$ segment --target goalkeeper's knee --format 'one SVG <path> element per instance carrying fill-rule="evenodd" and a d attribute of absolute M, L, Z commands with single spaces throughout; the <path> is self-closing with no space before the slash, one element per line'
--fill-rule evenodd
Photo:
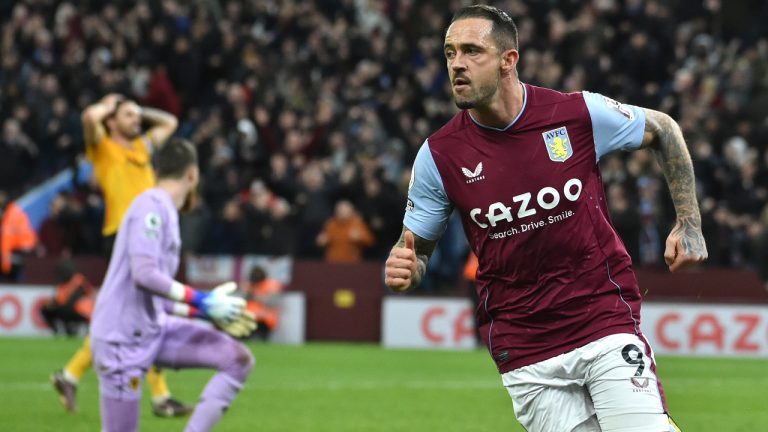
<path fill-rule="evenodd" d="M 220 370 L 233 378 L 244 383 L 255 363 L 255 358 L 249 349 L 243 344 L 231 339 L 231 343 L 227 348 L 227 357 L 229 360 Z"/>

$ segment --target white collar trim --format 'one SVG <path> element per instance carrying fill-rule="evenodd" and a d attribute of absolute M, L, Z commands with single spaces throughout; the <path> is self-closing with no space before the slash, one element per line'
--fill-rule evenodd
<path fill-rule="evenodd" d="M 525 110 L 527 103 L 527 88 L 522 82 L 520 83 L 523 88 L 524 94 L 524 98 L 521 110 L 513 120 L 506 127 L 502 128 L 497 128 L 489 126 L 484 125 L 479 122 L 472 117 L 471 113 L 467 112 L 469 116 L 475 124 L 483 128 L 492 130 L 497 131 L 505 131 L 512 127 L 519 119 Z"/>

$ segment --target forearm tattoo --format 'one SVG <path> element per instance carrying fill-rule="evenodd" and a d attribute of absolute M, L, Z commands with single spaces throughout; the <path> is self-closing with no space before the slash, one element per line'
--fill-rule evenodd
<path fill-rule="evenodd" d="M 677 223 L 672 233 L 680 236 L 682 245 L 687 253 L 706 255 L 706 249 L 701 232 L 701 218 L 696 195 L 695 180 L 692 161 L 679 126 L 671 117 L 658 111 L 646 110 L 646 120 L 643 146 L 652 149 L 665 175 L 677 215 Z"/>

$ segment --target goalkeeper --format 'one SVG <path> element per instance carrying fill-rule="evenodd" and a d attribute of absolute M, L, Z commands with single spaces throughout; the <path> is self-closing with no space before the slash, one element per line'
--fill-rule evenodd
<path fill-rule="evenodd" d="M 138 195 L 155 185 L 155 175 L 151 161 L 155 150 L 161 148 L 176 129 L 178 121 L 172 114 L 155 109 L 142 107 L 118 94 L 113 93 L 105 96 L 98 102 L 87 107 L 82 115 L 84 138 L 87 157 L 94 165 L 94 175 L 105 198 L 105 218 L 103 230 L 104 248 L 108 258 L 111 253 L 117 230 L 129 206 Z M 76 412 L 76 395 L 78 382 L 92 365 L 92 357 L 90 340 L 87 336 L 81 346 L 62 370 L 52 373 L 51 381 L 67 411 Z M 146 379 L 152 397 L 151 404 L 154 415 L 162 417 L 186 416 L 191 413 L 194 407 L 173 398 L 163 372 L 154 366 L 147 374 Z M 141 124 L 146 122 L 150 127 L 142 133 Z"/>
<path fill-rule="evenodd" d="M 157 187 L 141 193 L 131 204 L 119 228 L 108 271 L 96 303 L 91 326 L 91 336 L 95 368 L 99 377 L 101 423 L 103 432 L 138 430 L 139 408 L 142 380 L 150 365 L 177 368 L 215 368 L 217 372 L 208 383 L 187 425 L 186 431 L 208 431 L 217 423 L 243 385 L 254 363 L 251 351 L 230 336 L 243 337 L 255 329 L 255 321 L 244 309 L 245 301 L 230 294 L 235 290 L 235 283 L 223 284 L 209 293 L 198 291 L 173 280 L 179 265 L 181 247 L 177 211 L 192 197 L 199 180 L 196 149 L 189 141 L 175 139 L 158 150 L 156 159 Z M 219 330 L 204 322 L 187 318 L 202 318 L 213 322 Z"/>

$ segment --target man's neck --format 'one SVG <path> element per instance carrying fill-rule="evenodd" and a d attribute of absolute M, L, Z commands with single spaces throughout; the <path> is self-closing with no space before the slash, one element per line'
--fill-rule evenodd
<path fill-rule="evenodd" d="M 176 209 L 178 210 L 182 208 L 189 192 L 182 181 L 173 179 L 162 179 L 157 182 L 157 187 L 163 190 L 170 195 Z"/>
<path fill-rule="evenodd" d="M 517 117 L 523 108 L 524 98 L 524 90 L 522 85 L 516 77 L 512 77 L 503 82 L 493 100 L 487 105 L 470 109 L 469 112 L 474 120 L 480 124 L 486 126 L 501 129 L 508 127 Z"/>
<path fill-rule="evenodd" d="M 127 148 L 131 147 L 131 142 L 133 141 L 129 139 L 123 135 L 119 133 L 111 133 L 110 136 L 113 141 L 122 146 Z"/>

